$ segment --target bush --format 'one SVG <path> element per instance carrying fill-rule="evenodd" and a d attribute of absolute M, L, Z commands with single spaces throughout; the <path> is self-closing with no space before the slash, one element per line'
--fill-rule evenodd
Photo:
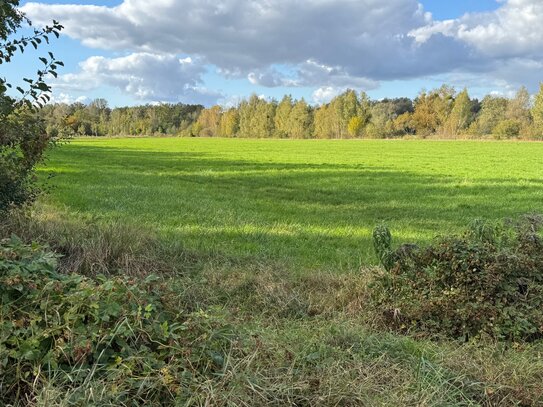
<path fill-rule="evenodd" d="M 57 256 L 37 245 L 28 246 L 14 238 L 0 243 L 0 398 L 4 404 L 24 404 L 36 399 L 46 386 L 50 393 L 52 385 L 60 394 L 68 394 L 66 402 L 81 405 L 93 401 L 88 389 L 101 389 L 100 403 L 119 405 L 167 404 L 182 403 L 193 396 L 193 388 L 195 384 L 209 381 L 224 369 L 225 354 L 230 346 L 231 331 L 220 319 L 201 312 L 189 314 L 167 309 L 156 292 L 153 276 L 139 282 L 123 278 L 110 278 L 100 277 L 94 280 L 78 275 L 62 275 L 56 272 Z"/>
<path fill-rule="evenodd" d="M 498 123 L 496 127 L 494 128 L 493 133 L 494 137 L 499 139 L 506 138 L 511 138 L 518 137 L 522 128 L 522 124 L 517 120 L 512 120 L 504 120 Z"/>
<path fill-rule="evenodd" d="M 0 213 L 14 206 L 20 206 L 33 200 L 37 192 L 35 183 L 34 170 L 35 165 L 41 161 L 43 154 L 51 139 L 47 135 L 41 123 L 29 109 L 25 107 L 17 108 L 15 100 L 3 94 L 0 88 Z"/>
<path fill-rule="evenodd" d="M 372 285 L 372 302 L 381 310 L 386 324 L 394 329 L 406 332 L 413 331 L 427 335 L 436 334 L 452 338 L 470 338 L 483 335 L 502 340 L 521 341 L 530 341 L 541 338 L 543 333 L 543 272 L 543 242 L 539 233 L 541 218 L 537 216 L 527 216 L 518 221 L 493 224 L 481 221 L 474 222 L 466 233 L 460 236 L 445 237 L 426 247 L 420 248 L 414 245 L 404 245 L 393 251 L 383 227 L 375 234 L 375 248 L 386 271 L 374 277 Z"/>
<path fill-rule="evenodd" d="M 57 76 L 57 68 L 64 65 L 49 51 L 48 56 L 38 58 L 44 64 L 37 74 L 35 78 L 23 78 L 26 88 L 14 87 L 4 78 L 0 78 L 0 214 L 15 206 L 20 206 L 33 200 L 37 190 L 35 183 L 34 168 L 40 161 L 51 139 L 48 135 L 42 122 L 35 113 L 49 101 L 51 89 L 45 82 L 47 75 Z M 58 37 L 63 26 L 54 20 L 52 26 L 46 26 L 41 29 L 34 29 L 32 34 L 18 38 L 13 38 L 26 22 L 30 26 L 30 21 L 18 10 L 19 0 L 12 0 L 0 2 L 0 64 L 10 63 L 15 54 L 31 46 L 37 50 L 39 44 L 49 43 L 49 36 Z M 21 93 L 21 99 L 14 99 L 6 94 L 9 87 Z"/>

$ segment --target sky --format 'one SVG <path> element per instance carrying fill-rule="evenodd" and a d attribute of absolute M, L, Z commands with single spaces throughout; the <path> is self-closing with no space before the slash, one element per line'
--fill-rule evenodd
<path fill-rule="evenodd" d="M 31 77 L 39 67 L 38 57 L 50 50 L 66 64 L 58 78 L 49 80 L 53 87 L 53 100 L 58 102 L 89 101 L 98 97 L 107 99 L 111 107 L 161 102 L 233 105 L 252 94 L 278 99 L 287 94 L 317 104 L 326 102 L 348 88 L 367 92 L 374 100 L 389 97 L 414 97 L 423 89 L 435 89 L 445 82 L 459 90 L 467 86 L 474 98 L 490 93 L 511 95 L 523 84 L 534 93 L 543 79 L 543 0 L 152 0 L 53 0 L 29 1 L 21 0 L 21 9 L 37 27 L 56 19 L 65 26 L 60 39 L 52 41 L 48 48 L 27 52 L 1 68 L 0 74 L 15 83 L 24 76 Z"/>

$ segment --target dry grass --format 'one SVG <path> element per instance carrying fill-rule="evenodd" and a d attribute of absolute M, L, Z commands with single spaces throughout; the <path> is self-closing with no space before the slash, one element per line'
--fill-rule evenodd
<path fill-rule="evenodd" d="M 45 206 L 39 206 L 30 217 L 19 215 L 3 221 L 0 227 L 1 234 L 17 233 L 25 239 L 45 242 L 64 255 L 62 266 L 64 272 L 79 272 L 88 275 L 126 273 L 136 276 L 159 274 L 156 288 L 170 309 L 192 311 L 219 308 L 224 313 L 225 323 L 233 325 L 240 334 L 232 344 L 223 373 L 212 380 L 196 383 L 185 405 L 204 406 L 450 406 L 543 406 L 543 344 L 520 346 L 490 342 L 464 343 L 422 340 L 388 333 L 380 329 L 378 310 L 369 309 L 366 301 L 369 291 L 368 282 L 374 270 L 370 268 L 354 273 L 337 274 L 324 272 L 295 275 L 279 264 L 211 258 L 201 259 L 183 250 L 182 246 L 164 241 L 143 228 L 115 223 L 100 223 L 60 214 Z M 37 406 L 69 406 L 71 394 L 64 391 L 68 375 L 53 374 L 49 382 L 39 384 L 38 397 L 27 404 Z M 111 383 L 89 379 L 84 388 L 76 389 L 89 406 L 127 405 L 110 399 L 107 390 Z"/>
<path fill-rule="evenodd" d="M 13 233 L 26 241 L 33 241 L 46 244 L 62 256 L 60 263 L 60 270 L 66 273 L 78 273 L 89 275 L 121 273 L 132 276 L 138 276 L 156 273 L 166 274 L 183 272 L 185 268 L 190 268 L 194 263 L 195 257 L 186 252 L 179 243 L 161 241 L 150 229 L 131 224 L 123 223 L 119 221 L 99 222 L 95 219 L 86 219 L 55 210 L 45 205 L 39 204 L 31 212 L 25 211 L 14 213 L 0 221 L 0 236 L 8 236 Z"/>

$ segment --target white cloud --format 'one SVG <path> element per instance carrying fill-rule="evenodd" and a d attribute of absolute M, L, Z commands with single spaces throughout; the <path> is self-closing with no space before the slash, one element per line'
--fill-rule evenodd
<path fill-rule="evenodd" d="M 459 19 L 435 22 L 423 27 L 413 30 L 409 34 L 420 46 L 438 37 L 447 37 L 466 44 L 470 53 L 475 56 L 463 69 L 482 77 L 487 76 L 496 83 L 501 83 L 509 87 L 514 87 L 524 83 L 534 89 L 542 78 L 541 71 L 543 63 L 543 0 L 499 0 L 503 4 L 495 11 L 491 12 L 466 14 Z"/>
<path fill-rule="evenodd" d="M 444 54 L 436 45 L 442 46 L 443 40 L 430 41 L 422 47 L 413 47 L 414 40 L 406 34 L 429 23 L 429 17 L 416 0 L 304 0 L 298 1 L 282 0 L 249 1 L 245 0 L 125 0 L 117 7 L 74 5 L 50 5 L 38 3 L 28 3 L 22 8 L 35 23 L 44 24 L 53 18 L 59 20 L 66 27 L 65 33 L 91 47 L 124 51 L 183 54 L 197 56 L 231 74 L 249 75 L 252 71 L 257 81 L 276 86 L 276 81 L 266 73 L 258 73 L 278 64 L 295 68 L 309 61 L 331 67 L 339 66 L 346 75 L 374 80 L 412 76 L 439 71 Z M 450 44 L 450 52 L 455 52 L 455 47 Z M 446 57 L 448 64 L 453 59 Z"/>
<path fill-rule="evenodd" d="M 75 97 L 71 95 L 64 93 L 60 92 L 62 93 L 54 94 L 50 94 L 51 98 L 50 103 L 62 103 L 66 104 L 79 103 L 86 103 L 90 100 L 87 96 L 83 96 Z"/>
<path fill-rule="evenodd" d="M 333 67 L 318 63 L 314 60 L 307 60 L 295 68 L 293 73 L 289 75 L 282 73 L 273 67 L 263 71 L 249 72 L 248 79 L 252 84 L 270 87 L 284 86 L 285 87 L 313 87 L 317 86 L 324 87 L 330 87 L 357 88 L 365 90 L 375 89 L 378 85 L 376 81 L 366 78 L 349 75 L 342 67 L 338 66 Z"/>
<path fill-rule="evenodd" d="M 543 60 L 543 0 L 501 0 L 497 11 L 469 14 L 454 20 L 434 21 L 417 0 L 154 0 L 125 0 L 117 7 L 28 3 L 22 9 L 36 24 L 46 24 L 52 19 L 62 21 L 67 35 L 93 48 L 130 52 L 134 55 L 166 55 L 169 60 L 162 60 L 163 74 L 173 75 L 153 83 L 151 73 L 127 64 L 134 77 L 123 75 L 125 68 L 114 68 L 114 60 L 98 61 L 102 80 L 140 98 L 157 97 L 168 100 L 178 91 L 188 97 L 192 91 L 207 93 L 199 89 L 201 73 L 195 72 L 196 67 L 211 63 L 226 78 L 247 78 L 251 83 L 267 87 L 286 86 L 318 87 L 317 98 L 329 93 L 331 89 L 355 88 L 372 89 L 382 80 L 417 78 L 450 73 L 474 74 L 494 81 L 522 82 L 525 74 L 529 85 L 534 86 Z M 180 68 L 178 62 L 171 62 L 172 55 L 190 55 L 199 63 Z M 91 72 L 94 61 L 85 61 L 90 66 L 82 66 L 82 73 Z"/>
<path fill-rule="evenodd" d="M 543 57 L 543 2 L 539 0 L 509 0 L 503 2 L 503 6 L 494 12 L 467 14 L 460 19 L 437 22 L 415 30 L 411 34 L 420 43 L 428 41 L 434 36 L 440 34 L 458 39 L 468 44 L 485 55 L 496 58 L 527 57 L 532 56 Z"/>
<path fill-rule="evenodd" d="M 312 99 L 315 104 L 322 104 L 330 102 L 333 98 L 337 96 L 346 90 L 346 88 L 338 88 L 330 86 L 326 86 L 328 87 L 323 87 L 319 88 L 312 93 Z"/>
<path fill-rule="evenodd" d="M 62 75 L 57 80 L 52 82 L 54 90 L 63 92 L 84 91 L 89 91 L 104 85 L 114 87 L 135 98 L 142 101 L 157 101 L 202 103 L 207 104 L 214 103 L 222 95 L 205 89 L 202 85 L 201 75 L 206 71 L 202 65 L 194 61 L 190 58 L 180 59 L 173 55 L 145 53 L 134 53 L 124 57 L 108 58 L 97 56 L 91 57 L 80 63 L 80 72 Z"/>

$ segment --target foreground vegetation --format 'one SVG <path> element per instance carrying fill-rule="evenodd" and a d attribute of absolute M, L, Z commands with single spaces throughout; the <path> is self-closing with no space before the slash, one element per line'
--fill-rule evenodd
<path fill-rule="evenodd" d="M 77 228 L 61 219 L 15 216 L 1 224 L 2 233 L 30 234 L 40 241 L 49 240 L 55 249 L 71 253 L 71 261 L 65 262 L 40 245 L 27 246 L 13 237 L 0 243 L 1 341 L 1 369 L 0 394 L 5 404 L 40 406 L 97 405 L 201 405 L 230 406 L 261 405 L 324 406 L 393 406 L 524 406 L 543 405 L 541 343 L 499 342 L 486 337 L 472 338 L 467 342 L 437 337 L 418 336 L 417 331 L 402 335 L 390 333 L 383 311 L 372 302 L 373 279 L 381 273 L 376 269 L 365 269 L 358 273 L 296 276 L 284 270 L 265 264 L 218 264 L 186 256 L 184 272 L 151 274 L 155 267 L 129 268 L 131 276 L 121 266 L 120 259 L 147 260 L 170 251 L 143 229 L 129 229 L 112 225 L 110 230 Z M 80 264 L 94 264 L 98 253 L 102 259 L 101 275 L 82 267 L 79 274 L 68 274 L 75 261 Z M 166 255 L 163 260 L 174 260 Z"/>

